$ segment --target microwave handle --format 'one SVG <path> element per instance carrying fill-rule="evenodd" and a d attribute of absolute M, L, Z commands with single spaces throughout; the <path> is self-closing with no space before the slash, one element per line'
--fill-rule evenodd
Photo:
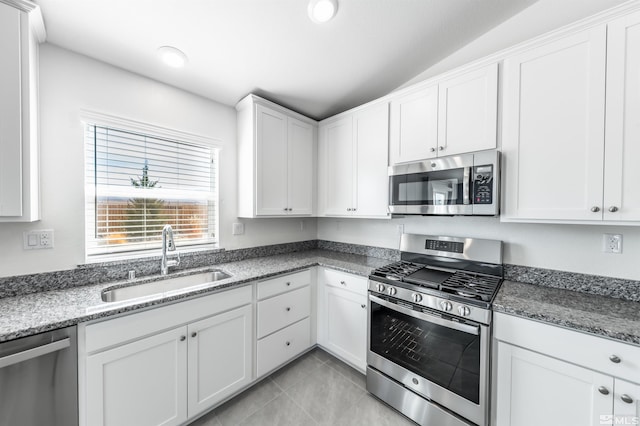
<path fill-rule="evenodd" d="M 472 172 L 471 167 L 463 167 L 463 204 L 466 205 L 471 204 L 470 197 L 470 188 L 472 184 Z"/>

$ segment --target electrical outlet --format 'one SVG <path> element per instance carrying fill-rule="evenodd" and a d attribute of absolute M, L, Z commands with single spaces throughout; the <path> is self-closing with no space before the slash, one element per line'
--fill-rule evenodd
<path fill-rule="evenodd" d="M 603 234 L 603 252 L 607 253 L 611 253 L 618 254 L 622 253 L 622 234 Z"/>
<path fill-rule="evenodd" d="M 25 250 L 44 249 L 48 249 L 53 248 L 54 244 L 54 233 L 52 229 L 48 229 L 44 230 L 40 230 L 26 231 L 23 234 L 23 247 Z"/>

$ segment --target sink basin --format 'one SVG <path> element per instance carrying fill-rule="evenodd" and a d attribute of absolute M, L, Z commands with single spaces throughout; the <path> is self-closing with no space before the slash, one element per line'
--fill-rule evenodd
<path fill-rule="evenodd" d="M 172 278 L 141 284 L 103 290 L 101 297 L 104 302 L 115 302 L 120 301 L 178 290 L 213 282 L 225 279 L 231 277 L 231 275 L 221 270 L 216 270 L 208 272 Z"/>

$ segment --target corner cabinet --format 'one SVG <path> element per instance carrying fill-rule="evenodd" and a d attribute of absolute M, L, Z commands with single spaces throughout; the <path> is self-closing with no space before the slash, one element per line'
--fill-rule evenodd
<path fill-rule="evenodd" d="M 438 157 L 497 148 L 498 64 L 491 65 L 448 78 L 444 76 L 438 81 L 391 99 L 390 140 L 390 161 L 391 165 Z"/>
<path fill-rule="evenodd" d="M 536 426 L 542 424 L 575 425 L 634 424 L 640 416 L 640 347 L 627 344 L 501 313 L 495 313 L 494 334 L 496 341 L 494 347 L 494 372 L 495 378 L 493 399 L 495 406 L 493 423 L 497 426 Z"/>
<path fill-rule="evenodd" d="M 325 349 L 364 373 L 366 369 L 367 331 L 367 279 L 359 276 L 324 268 L 318 268 L 318 343 Z"/>
<path fill-rule="evenodd" d="M 502 136 L 503 170 L 503 196 L 502 220 L 609 223 L 640 222 L 640 194 L 635 183 L 640 179 L 640 171 L 636 165 L 640 159 L 640 129 L 637 118 L 640 114 L 640 81 L 631 77 L 640 73 L 640 13 L 635 13 L 528 50 L 504 60 L 504 99 Z"/>
<path fill-rule="evenodd" d="M 319 216 L 388 218 L 388 126 L 389 120 L 388 103 L 384 102 L 370 105 L 326 120 L 320 123 L 318 183 L 318 198 Z"/>
<path fill-rule="evenodd" d="M 238 216 L 243 217 L 311 216 L 314 212 L 315 190 L 315 170 L 317 125 L 314 121 L 254 95 L 249 95 L 236 105 L 238 113 Z"/>
<path fill-rule="evenodd" d="M 110 320 L 80 326 L 79 365 L 80 425 L 181 425 L 253 382 L 253 321 L 252 286 L 240 288 Z"/>
<path fill-rule="evenodd" d="M 0 222 L 27 222 L 40 220 L 39 189 L 38 106 L 38 44 L 45 41 L 45 31 L 39 7 L 26 1 L 7 3 L 0 2 L 0 53 L 2 57 L 0 64 Z"/>

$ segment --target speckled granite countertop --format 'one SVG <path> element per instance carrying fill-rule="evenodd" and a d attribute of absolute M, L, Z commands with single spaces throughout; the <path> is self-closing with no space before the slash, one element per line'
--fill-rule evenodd
<path fill-rule="evenodd" d="M 509 281 L 505 281 L 502 286 L 493 304 L 494 311 L 507 313 L 580 331 L 633 344 L 640 345 L 640 302 L 630 301 L 561 289 L 540 286 Z"/>
<path fill-rule="evenodd" d="M 231 278 L 218 281 L 211 285 L 196 286 L 181 292 L 173 292 L 121 302 L 106 303 L 101 300 L 101 291 L 106 288 L 117 286 L 123 286 L 157 280 L 159 277 L 149 277 L 131 282 L 124 281 L 44 292 L 0 299 L 0 342 L 14 339 L 76 324 L 82 322 L 170 302 L 181 299 L 242 285 L 277 275 L 319 265 L 367 277 L 371 270 L 389 263 L 389 259 L 385 259 L 321 250 L 306 251 L 256 258 L 234 262 L 217 264 L 207 268 L 201 268 L 170 274 L 170 276 L 181 276 L 213 269 L 220 269 L 231 274 Z"/>

